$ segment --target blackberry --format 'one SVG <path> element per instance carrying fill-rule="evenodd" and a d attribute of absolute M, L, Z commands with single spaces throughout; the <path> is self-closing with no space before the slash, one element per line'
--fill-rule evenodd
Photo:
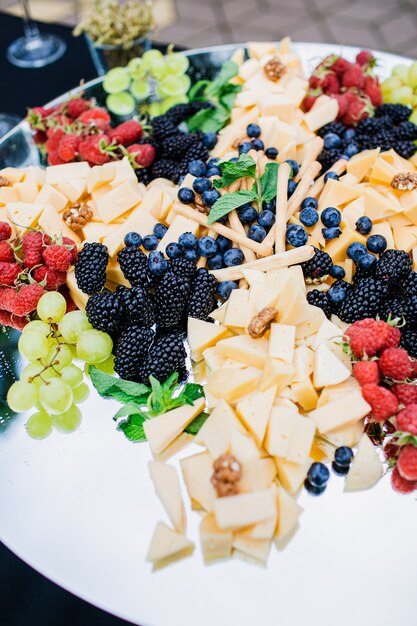
<path fill-rule="evenodd" d="M 392 319 L 405 317 L 405 309 L 403 299 L 395 297 L 391 297 L 382 301 L 378 311 L 379 317 L 386 322 L 389 316 Z"/>
<path fill-rule="evenodd" d="M 378 131 L 382 128 L 381 121 L 374 117 L 368 117 L 361 120 L 357 125 L 356 129 L 357 133 L 356 137 L 364 135 L 368 135 Z"/>
<path fill-rule="evenodd" d="M 205 162 L 208 160 L 209 154 L 208 150 L 202 141 L 194 141 L 193 145 L 189 148 L 184 158 L 189 162 L 193 160 L 201 160 Z"/>
<path fill-rule="evenodd" d="M 154 330 L 137 325 L 132 325 L 125 330 L 120 337 L 115 353 L 115 371 L 122 379 L 140 382 L 140 370 L 147 357 L 149 351 L 154 341 L 155 335 Z"/>
<path fill-rule="evenodd" d="M 331 167 L 339 158 L 342 153 L 339 148 L 328 150 L 323 150 L 319 155 L 317 159 L 322 165 L 322 169 L 321 173 L 323 173 L 331 168 Z"/>
<path fill-rule="evenodd" d="M 99 243 L 86 243 L 80 252 L 75 267 L 75 277 L 80 290 L 89 295 L 95 294 L 101 292 L 104 287 L 106 279 L 106 270 L 109 258 L 107 247 Z"/>
<path fill-rule="evenodd" d="M 407 322 L 407 326 L 413 325 L 411 326 L 415 327 L 417 323 L 417 296 L 413 295 L 404 299 L 403 302 L 404 316 Z"/>
<path fill-rule="evenodd" d="M 406 349 L 409 355 L 414 358 L 417 358 L 417 330 L 405 329 L 401 331 L 401 339 L 400 344 L 402 348 Z"/>
<path fill-rule="evenodd" d="M 107 333 L 114 337 L 119 333 L 122 328 L 123 322 L 123 306 L 120 298 L 117 293 L 113 293 L 109 291 L 105 291 L 91 296 L 86 305 L 86 315 L 91 325 L 96 329 Z"/>
<path fill-rule="evenodd" d="M 359 279 L 347 295 L 338 311 L 338 315 L 341 320 L 347 323 L 352 323 L 361 319 L 376 316 L 379 310 L 384 297 L 387 295 L 387 287 L 383 282 L 371 277 Z"/>
<path fill-rule="evenodd" d="M 160 326 L 165 327 L 176 326 L 180 324 L 182 315 L 187 305 L 191 287 L 191 281 L 186 277 L 168 270 L 164 275 L 161 281 L 157 286 L 155 292 L 155 301 L 157 322 Z"/>
<path fill-rule="evenodd" d="M 169 268 L 171 272 L 183 276 L 187 278 L 192 278 L 196 271 L 196 262 L 188 260 L 184 258 L 171 259 Z"/>
<path fill-rule="evenodd" d="M 376 278 L 383 280 L 392 285 L 393 285 L 410 274 L 412 267 L 411 259 L 408 253 L 403 250 L 399 250 L 389 249 L 382 253 L 377 261 L 375 274 Z"/>
<path fill-rule="evenodd" d="M 399 286 L 404 295 L 417 295 L 417 273 L 413 271 L 404 279 L 399 282 Z"/>
<path fill-rule="evenodd" d="M 407 121 L 402 123 L 393 130 L 393 134 L 397 139 L 404 140 L 417 140 L 417 125 L 411 122 Z"/>
<path fill-rule="evenodd" d="M 148 354 L 140 369 L 140 379 L 142 383 L 149 384 L 149 376 L 153 376 L 162 383 L 174 372 L 179 371 L 182 377 L 186 368 L 186 353 L 181 335 L 174 331 L 174 332 L 164 334 L 156 340 Z"/>
<path fill-rule="evenodd" d="M 208 102 L 201 102 L 193 101 L 195 102 L 184 103 L 175 105 L 166 112 L 166 116 L 176 125 L 178 125 L 197 113 L 201 110 L 208 108 L 212 108 L 212 105 Z"/>
<path fill-rule="evenodd" d="M 385 116 L 387 116 L 391 119 L 393 124 L 397 125 L 404 121 L 408 120 L 411 114 L 411 110 L 407 106 L 400 104 L 383 104 L 375 109 L 374 116 L 378 118 Z"/>
<path fill-rule="evenodd" d="M 215 293 L 217 292 L 218 282 L 205 268 L 200 268 L 197 272 L 192 285 L 188 307 L 187 316 L 206 321 L 210 313 L 214 310 L 216 303 Z"/>
<path fill-rule="evenodd" d="M 178 134 L 178 130 L 176 126 L 169 117 L 165 115 L 161 115 L 153 118 L 151 124 L 154 137 L 158 140 L 162 140 L 172 135 Z"/>
<path fill-rule="evenodd" d="M 322 309 L 326 316 L 326 317 L 330 318 L 332 312 L 332 308 L 331 303 L 328 297 L 327 293 L 319 291 L 318 289 L 314 289 L 307 294 L 307 299 L 310 304 L 317 307 Z"/>
<path fill-rule="evenodd" d="M 152 169 L 152 174 L 153 178 L 160 178 L 158 177 L 166 178 L 170 180 L 175 183 L 177 183 L 180 175 L 180 169 L 178 164 L 176 161 L 163 158 L 154 162 Z"/>
<path fill-rule="evenodd" d="M 116 290 L 123 307 L 124 320 L 128 325 L 135 324 L 150 327 L 155 323 L 155 314 L 153 302 L 146 290 L 141 287 L 134 287 L 130 289 L 124 286 L 119 286 Z"/>
<path fill-rule="evenodd" d="M 308 261 L 301 264 L 304 276 L 307 279 L 311 279 L 310 283 L 316 281 L 314 280 L 330 274 L 331 270 L 333 266 L 333 261 L 329 254 L 314 247 L 315 252 L 314 256 Z"/>
<path fill-rule="evenodd" d="M 400 140 L 395 143 L 394 148 L 397 153 L 404 158 L 407 159 L 411 158 L 417 150 L 417 146 L 415 145 L 413 141 L 405 140 Z"/>
<path fill-rule="evenodd" d="M 178 160 L 182 158 L 187 152 L 191 148 L 195 141 L 194 135 L 182 133 L 169 137 L 163 141 L 162 146 L 162 153 L 164 159 L 169 159 Z"/>
<path fill-rule="evenodd" d="M 135 171 L 136 176 L 139 182 L 144 183 L 142 184 L 148 185 L 150 181 L 151 183 L 152 177 L 152 171 L 150 167 L 145 167 L 141 168 L 137 168 Z"/>
<path fill-rule="evenodd" d="M 339 136 L 343 135 L 343 134 L 346 129 L 345 125 L 341 122 L 336 122 L 336 121 L 325 125 L 317 131 L 318 135 L 323 138 L 326 134 L 331 133 L 333 133 Z"/>
<path fill-rule="evenodd" d="M 132 246 L 133 247 L 125 247 L 120 250 L 117 255 L 117 259 L 124 277 L 133 286 L 141 286 L 145 287 L 149 285 L 148 261 L 147 257 L 140 248 Z"/>

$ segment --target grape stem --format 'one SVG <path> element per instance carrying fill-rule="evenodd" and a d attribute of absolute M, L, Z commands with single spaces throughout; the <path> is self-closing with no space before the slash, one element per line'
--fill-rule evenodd
<path fill-rule="evenodd" d="M 49 381 L 45 380 L 42 376 L 48 369 L 52 368 L 59 377 L 60 373 L 54 366 L 60 361 L 56 361 L 62 346 L 66 344 L 61 343 L 61 340 L 55 324 L 50 321 L 48 321 L 50 328 L 50 332 L 48 335 L 48 337 L 52 336 L 54 340 L 58 343 L 58 345 L 53 356 L 51 360 L 48 364 L 44 366 L 42 370 L 33 376 L 28 378 L 28 383 L 33 383 L 34 380 L 39 377 L 45 385 L 49 384 Z"/>

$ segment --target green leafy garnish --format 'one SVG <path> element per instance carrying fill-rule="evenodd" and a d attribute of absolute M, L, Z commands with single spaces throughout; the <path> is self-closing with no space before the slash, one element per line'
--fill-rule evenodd
<path fill-rule="evenodd" d="M 199 434 L 198 433 L 205 422 L 208 418 L 209 414 L 205 412 L 202 412 L 186 427 L 185 432 L 186 432 L 193 435 Z"/>
<path fill-rule="evenodd" d="M 236 162 L 226 161 L 219 164 L 222 175 L 220 178 L 213 181 L 214 186 L 218 189 L 223 188 L 242 178 L 249 177 L 256 178 L 256 164 L 253 158 L 243 153 Z"/>
<path fill-rule="evenodd" d="M 278 163 L 267 163 L 264 172 L 260 178 L 260 184 L 261 188 L 262 200 L 267 203 L 271 202 L 276 196 L 277 188 Z"/>
<path fill-rule="evenodd" d="M 117 429 L 123 432 L 127 439 L 133 442 L 142 442 L 146 441 L 146 436 L 144 431 L 143 424 L 146 418 L 139 414 L 131 414 L 127 420 L 124 420 L 118 424 Z"/>
<path fill-rule="evenodd" d="M 257 194 L 252 191 L 248 191 L 242 190 L 223 195 L 213 205 L 208 217 L 208 225 L 212 224 L 220 219 L 232 211 L 244 205 L 257 199 Z"/>

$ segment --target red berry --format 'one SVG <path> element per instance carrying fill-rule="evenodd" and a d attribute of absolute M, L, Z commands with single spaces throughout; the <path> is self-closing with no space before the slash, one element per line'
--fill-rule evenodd
<path fill-rule="evenodd" d="M 417 481 L 417 447 L 411 444 L 408 444 L 403 447 L 400 452 L 396 466 L 401 476 L 405 479 L 409 481 Z"/>
<path fill-rule="evenodd" d="M 77 154 L 78 148 L 80 141 L 79 136 L 72 134 L 67 134 L 62 137 L 58 145 L 57 154 L 60 159 L 65 162 L 70 162 L 74 160 Z"/>
<path fill-rule="evenodd" d="M 304 99 L 303 103 L 305 111 L 309 111 L 314 105 L 318 97 L 319 96 L 315 95 L 307 94 Z"/>
<path fill-rule="evenodd" d="M 53 151 L 48 153 L 48 165 L 52 166 L 65 164 L 65 161 L 60 158 L 57 151 Z"/>
<path fill-rule="evenodd" d="M 65 135 L 64 130 L 60 128 L 50 129 L 47 132 L 47 136 L 48 138 L 45 144 L 46 152 L 47 150 L 48 155 L 57 151 L 60 140 Z"/>
<path fill-rule="evenodd" d="M 391 389 L 397 397 L 401 405 L 407 406 L 411 404 L 417 404 L 417 386 L 409 384 L 403 383 L 392 385 Z"/>
<path fill-rule="evenodd" d="M 47 138 L 47 136 L 45 132 L 41 130 L 37 130 L 33 136 L 33 141 L 34 141 L 36 145 L 41 145 L 45 143 Z"/>
<path fill-rule="evenodd" d="M 378 364 L 376 361 L 359 361 L 353 364 L 353 372 L 354 376 L 361 386 L 368 384 L 378 384 L 380 379 Z"/>
<path fill-rule="evenodd" d="M 385 347 L 389 348 L 394 347 L 398 347 L 400 343 L 401 335 L 401 333 L 398 327 L 388 325 L 389 327 L 388 335 L 387 340 L 385 344 Z"/>
<path fill-rule="evenodd" d="M 341 119 L 344 124 L 351 126 L 355 126 L 358 122 L 372 114 L 374 109 L 370 100 L 366 95 L 360 95 L 351 91 L 347 91 L 344 95 L 347 102 L 348 107 L 346 112 Z"/>
<path fill-rule="evenodd" d="M 362 394 L 364 398 L 370 405 L 372 409 L 372 417 L 375 421 L 382 422 L 394 415 L 398 409 L 398 401 L 396 397 L 392 392 L 385 388 L 375 384 L 367 384 L 362 387 Z"/>
<path fill-rule="evenodd" d="M 20 273 L 22 269 L 17 263 L 4 262 L 0 262 L 0 285 L 7 285 L 9 286 L 14 285 L 16 280 Z"/>
<path fill-rule="evenodd" d="M 379 353 L 386 345 L 390 333 L 388 324 L 383 321 L 378 321 L 372 320 L 372 323 L 366 320 L 362 320 L 363 324 L 360 326 L 358 321 L 350 327 L 345 333 L 350 339 L 350 347 L 354 355 L 358 358 L 362 358 L 365 356 L 372 357 Z"/>
<path fill-rule="evenodd" d="M 342 57 L 338 57 L 330 66 L 330 69 L 334 72 L 339 76 L 342 76 L 349 68 L 351 64 L 347 60 Z"/>
<path fill-rule="evenodd" d="M 321 86 L 324 93 L 328 95 L 340 94 L 340 84 L 336 74 L 332 73 L 328 73 L 324 78 Z"/>
<path fill-rule="evenodd" d="M 377 321 L 373 318 L 365 318 L 358 321 L 353 324 L 345 331 L 345 335 L 349 337 L 353 337 L 355 333 L 361 332 L 370 328 L 373 328 Z"/>
<path fill-rule="evenodd" d="M 403 478 L 399 472 L 398 468 L 396 466 L 392 473 L 391 477 L 391 481 L 392 487 L 395 491 L 399 493 L 404 494 L 412 493 L 417 487 L 417 481 L 409 481 Z"/>
<path fill-rule="evenodd" d="M 30 268 L 43 264 L 42 252 L 45 244 L 50 242 L 50 238 L 39 231 L 31 231 L 24 236 L 22 241 L 23 259 L 25 267 Z"/>
<path fill-rule="evenodd" d="M 375 65 L 376 60 L 372 53 L 371 52 L 366 50 L 361 50 L 356 56 L 356 63 L 363 67 L 366 67 Z"/>
<path fill-rule="evenodd" d="M 71 263 L 72 257 L 72 253 L 63 245 L 51 245 L 46 248 L 43 253 L 43 258 L 47 267 L 51 269 L 56 270 L 62 272 L 67 272 Z"/>
<path fill-rule="evenodd" d="M 143 167 L 147 167 L 151 165 L 155 158 L 155 149 L 152 145 L 148 144 L 132 144 L 127 149 L 132 156 L 134 160 L 135 164 Z"/>
<path fill-rule="evenodd" d="M 12 229 L 10 225 L 6 222 L 0 222 L 0 241 L 4 241 L 9 239 L 11 237 L 12 233 Z"/>
<path fill-rule="evenodd" d="M 111 160 L 109 155 L 106 151 L 106 147 L 111 143 L 109 137 L 104 134 L 95 135 L 89 136 L 80 142 L 78 149 L 80 155 L 83 160 L 87 161 L 92 165 L 101 165 L 110 161 Z"/>
<path fill-rule="evenodd" d="M 348 110 L 349 104 L 346 98 L 346 94 L 342 93 L 344 94 L 335 94 L 334 97 L 337 100 L 339 109 L 338 112 L 337 119 L 341 119 L 347 112 Z"/>
<path fill-rule="evenodd" d="M 411 371 L 410 378 L 412 379 L 417 378 L 417 360 L 410 358 L 410 363 Z"/>
<path fill-rule="evenodd" d="M 109 137 L 117 143 L 126 146 L 133 144 L 139 140 L 142 136 L 143 132 L 142 127 L 140 123 L 134 120 L 129 120 L 108 131 Z"/>
<path fill-rule="evenodd" d="M 75 242 L 71 239 L 67 237 L 63 237 L 63 243 L 71 253 L 72 257 L 71 260 L 71 264 L 74 264 L 77 259 L 77 248 Z"/>
<path fill-rule="evenodd" d="M 407 351 L 401 348 L 387 348 L 382 353 L 379 362 L 379 366 L 382 373 L 385 377 L 400 381 L 407 379 L 411 373 L 411 367 Z"/>
<path fill-rule="evenodd" d="M 52 291 L 56 290 L 66 282 L 67 274 L 66 272 L 54 270 L 43 265 L 34 269 L 32 274 L 34 279 L 37 283 L 41 283 L 47 290 Z"/>
<path fill-rule="evenodd" d="M 34 283 L 29 285 L 24 285 L 18 292 L 14 301 L 13 312 L 15 315 L 22 316 L 28 315 L 35 310 L 40 299 L 45 292 L 45 290 L 38 284 Z"/>
<path fill-rule="evenodd" d="M 365 77 L 364 76 L 362 67 L 356 63 L 351 65 L 343 74 L 342 81 L 342 85 L 346 88 L 352 88 L 363 89 Z"/>
<path fill-rule="evenodd" d="M 14 262 L 15 259 L 13 249 L 10 244 L 6 241 L 1 241 L 0 244 L 0 262 Z"/>
<path fill-rule="evenodd" d="M 89 103 L 82 98 L 75 98 L 68 101 L 65 106 L 67 115 L 73 119 L 77 118 L 85 111 L 89 108 Z"/>
<path fill-rule="evenodd" d="M 25 317 L 19 317 L 7 311 L 0 310 L 0 326 L 10 327 L 20 331 L 25 327 L 29 320 Z"/>
<path fill-rule="evenodd" d="M 383 101 L 382 94 L 378 79 L 377 77 L 371 76 L 367 75 L 369 76 L 365 76 L 364 85 L 364 92 L 369 98 L 373 106 L 380 106 Z"/>
<path fill-rule="evenodd" d="M 106 110 L 102 108 L 97 107 L 85 111 L 78 116 L 78 121 L 84 124 L 88 124 L 97 120 L 101 120 L 109 124 L 111 119 L 109 114 Z"/>
<path fill-rule="evenodd" d="M 14 288 L 8 287 L 0 287 L 0 309 L 8 312 L 12 314 L 14 307 L 14 303 L 16 296 L 16 292 Z"/>
<path fill-rule="evenodd" d="M 398 430 L 407 432 L 413 435 L 417 435 L 417 397 L 413 403 L 409 403 L 406 408 L 401 411 L 397 414 L 397 424 Z"/>

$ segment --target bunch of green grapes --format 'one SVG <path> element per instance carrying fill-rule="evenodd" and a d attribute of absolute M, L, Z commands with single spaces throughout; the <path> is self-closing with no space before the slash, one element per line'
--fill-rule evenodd
<path fill-rule="evenodd" d="M 29 362 L 22 371 L 20 380 L 14 383 L 8 391 L 7 400 L 10 408 L 16 412 L 24 412 L 36 407 L 36 412 L 31 415 L 26 425 L 27 432 L 32 438 L 43 439 L 49 435 L 53 428 L 64 433 L 70 433 L 77 429 L 81 422 L 81 412 L 77 405 L 85 400 L 89 394 L 89 387 L 84 381 L 84 371 L 72 362 L 77 358 L 88 364 L 98 364 L 106 370 L 111 368 L 113 342 L 108 334 L 95 330 L 88 321 L 86 314 L 81 311 L 66 312 L 66 300 L 59 292 L 48 292 L 43 295 L 38 304 L 37 311 L 39 319 L 28 323 L 24 329 L 18 343 L 19 353 Z"/>
<path fill-rule="evenodd" d="M 176 104 L 188 102 L 187 93 L 190 87 L 190 78 L 186 73 L 189 66 L 188 58 L 179 53 L 169 52 L 164 56 L 159 50 L 152 49 L 144 53 L 142 57 L 132 59 L 126 67 L 117 67 L 110 70 L 106 75 L 103 82 L 103 89 L 107 94 L 106 105 L 109 111 L 120 116 L 127 116 L 132 115 L 138 104 L 144 105 L 152 97 L 158 100 L 146 105 L 146 109 L 152 117 L 162 114 Z"/>
<path fill-rule="evenodd" d="M 390 77 L 385 80 L 381 85 L 381 89 L 383 96 L 384 102 L 389 103 L 399 103 L 413 107 L 413 112 L 409 120 L 417 125 L 417 60 L 409 66 L 402 64 L 396 65 L 393 69 Z"/>

